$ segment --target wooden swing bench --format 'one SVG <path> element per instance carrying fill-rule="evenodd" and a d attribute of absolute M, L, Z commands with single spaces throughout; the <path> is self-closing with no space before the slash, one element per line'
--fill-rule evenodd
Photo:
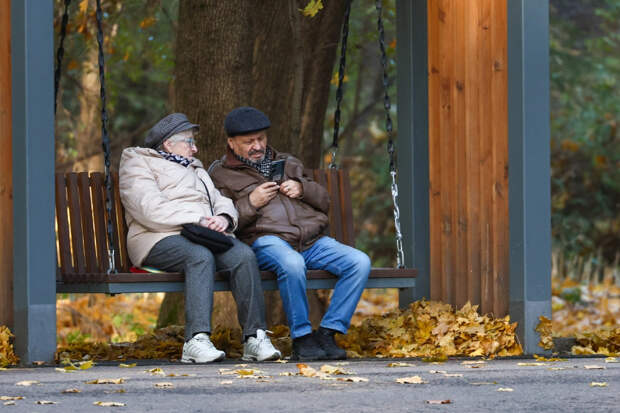
<path fill-rule="evenodd" d="M 114 256 L 118 273 L 106 274 L 109 267 L 107 242 L 104 174 L 99 172 L 57 173 L 55 178 L 57 241 L 57 293 L 106 293 L 173 292 L 184 291 L 184 275 L 180 273 L 134 273 L 129 270 L 133 267 L 127 255 L 126 242 L 127 229 L 118 188 L 118 174 L 112 174 L 114 191 L 111 222 L 114 227 L 116 249 Z M 354 246 L 354 233 L 350 183 L 347 170 L 308 170 L 315 180 L 327 188 L 331 197 L 329 235 L 348 245 Z M 415 286 L 416 269 L 373 268 L 365 288 L 407 288 Z M 337 281 L 336 277 L 326 271 L 308 270 L 307 275 L 307 289 L 332 289 Z M 265 271 L 261 273 L 263 290 L 278 290 L 275 273 Z M 229 283 L 223 273 L 215 273 L 215 291 L 230 291 Z"/>

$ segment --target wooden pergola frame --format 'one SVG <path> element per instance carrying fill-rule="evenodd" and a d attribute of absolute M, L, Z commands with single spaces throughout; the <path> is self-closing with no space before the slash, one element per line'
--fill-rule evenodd
<path fill-rule="evenodd" d="M 16 336 L 16 350 L 25 365 L 37 360 L 52 361 L 56 347 L 56 247 L 54 227 L 54 160 L 55 156 L 53 100 L 53 0 L 13 0 L 2 3 L 2 14 L 10 7 L 11 70 L 4 68 L 3 77 L 9 71 L 10 89 L 0 91 L 11 95 L 11 137 L 4 136 L 2 142 L 12 146 L 13 263 L 12 268 L 14 310 L 12 328 Z M 551 307 L 550 268 L 551 264 L 550 191 L 548 19 L 548 2 L 535 0 L 507 0 L 508 106 L 509 213 L 510 235 L 509 250 L 510 312 L 512 319 L 519 322 L 518 333 L 526 354 L 539 353 L 538 336 L 534 329 L 540 315 L 550 317 Z M 401 209 L 407 264 L 419 270 L 415 291 L 401 291 L 401 305 L 422 297 L 429 298 L 432 278 L 430 273 L 429 216 L 428 27 L 428 0 L 397 0 L 398 62 L 399 178 Z M 0 262 L 3 270 L 11 267 L 11 263 Z M 11 237 L 4 229 L 0 237 Z"/>

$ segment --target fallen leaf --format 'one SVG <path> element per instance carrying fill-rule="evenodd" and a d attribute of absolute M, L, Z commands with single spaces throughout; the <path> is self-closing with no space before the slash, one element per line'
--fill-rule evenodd
<path fill-rule="evenodd" d="M 120 389 L 118 389 L 109 391 L 105 391 L 103 392 L 107 394 L 122 393 L 120 394 L 126 393 L 126 390 L 122 388 Z"/>
<path fill-rule="evenodd" d="M 426 400 L 425 403 L 430 404 L 450 404 L 451 402 L 451 400 L 447 399 L 445 400 Z"/>
<path fill-rule="evenodd" d="M 294 376 L 297 374 L 290 372 L 283 372 L 279 373 L 279 376 Z"/>
<path fill-rule="evenodd" d="M 366 378 L 353 376 L 348 376 L 350 377 L 343 377 L 337 378 L 338 381 L 349 382 L 366 382 L 370 381 Z"/>
<path fill-rule="evenodd" d="M 326 374 L 335 375 L 346 375 L 351 373 L 347 371 L 334 366 L 328 365 L 325 365 L 321 366 L 320 371 Z"/>
<path fill-rule="evenodd" d="M 608 383 L 606 382 L 591 382 L 590 385 L 592 387 L 607 387 L 608 385 Z"/>
<path fill-rule="evenodd" d="M 618 363 L 618 359 L 615 357 L 608 357 L 605 359 L 605 363 Z"/>
<path fill-rule="evenodd" d="M 137 366 L 137 363 L 133 363 L 129 364 L 120 363 L 118 367 L 123 368 L 132 368 Z"/>
<path fill-rule="evenodd" d="M 516 364 L 519 366 L 543 366 L 547 365 L 545 363 L 535 362 L 520 362 Z"/>
<path fill-rule="evenodd" d="M 503 388 L 501 387 L 496 390 L 499 392 L 512 392 L 515 391 L 511 388 Z"/>
<path fill-rule="evenodd" d="M 219 383 L 223 385 L 233 384 L 233 381 L 231 380 L 224 380 Z"/>
<path fill-rule="evenodd" d="M 604 366 L 596 365 L 585 365 L 584 368 L 587 369 L 605 369 L 605 367 Z"/>
<path fill-rule="evenodd" d="M 468 384 L 480 386 L 481 385 L 494 385 L 499 384 L 495 381 L 491 382 L 471 382 Z"/>
<path fill-rule="evenodd" d="M 88 360 L 90 361 L 81 362 L 79 365 L 79 369 L 81 370 L 85 370 L 89 369 L 93 367 L 94 363 L 92 360 Z"/>
<path fill-rule="evenodd" d="M 16 402 L 12 400 L 11 401 L 7 401 L 3 403 L 3 405 L 8 406 L 12 405 L 16 405 Z"/>
<path fill-rule="evenodd" d="M 463 365 L 473 365 L 486 364 L 486 362 L 482 360 L 467 360 L 460 363 Z"/>
<path fill-rule="evenodd" d="M 239 367 L 244 368 L 248 366 L 248 364 L 236 364 L 235 367 Z"/>
<path fill-rule="evenodd" d="M 346 361 L 341 362 L 343 361 L 339 362 L 334 363 L 338 366 L 342 366 L 349 365 L 350 363 Z"/>
<path fill-rule="evenodd" d="M 279 363 L 283 364 L 288 363 L 288 360 L 279 359 L 274 361 L 275 363 Z"/>
<path fill-rule="evenodd" d="M 20 386 L 30 386 L 34 384 L 40 384 L 39 381 L 33 380 L 28 380 L 24 381 L 21 381 L 16 383 L 15 385 Z"/>
<path fill-rule="evenodd" d="M 127 405 L 125 403 L 117 402 L 110 402 L 96 401 L 92 404 L 95 405 L 105 407 L 122 407 Z"/>
<path fill-rule="evenodd" d="M 40 401 L 36 401 L 35 404 L 42 405 L 46 405 L 57 404 L 57 402 L 46 400 L 38 400 Z"/>
<path fill-rule="evenodd" d="M 264 372 L 258 369 L 237 369 L 239 370 L 234 370 L 233 373 L 236 374 L 240 376 L 255 376 L 255 375 L 263 373 Z"/>
<path fill-rule="evenodd" d="M 80 393 L 81 391 L 79 389 L 75 388 L 68 388 L 70 389 L 66 389 L 61 392 L 63 393 Z"/>
<path fill-rule="evenodd" d="M 463 377 L 463 374 L 457 373 L 444 373 L 443 375 L 446 377 Z"/>
<path fill-rule="evenodd" d="M 173 384 L 174 383 L 166 382 L 159 382 L 154 384 L 154 387 L 161 388 L 170 388 L 174 387 Z"/>
<path fill-rule="evenodd" d="M 439 370 L 429 370 L 429 373 L 432 374 L 447 374 L 447 371 Z"/>
<path fill-rule="evenodd" d="M 125 382 L 126 381 L 122 378 L 113 379 L 111 378 L 105 378 L 101 379 L 97 379 L 85 382 L 88 384 L 121 384 Z"/>
<path fill-rule="evenodd" d="M 230 375 L 237 374 L 232 369 L 226 368 L 221 368 L 218 370 L 220 375 Z"/>
<path fill-rule="evenodd" d="M 160 368 L 153 368 L 145 371 L 149 373 L 152 375 L 156 375 L 165 376 L 165 372 Z"/>
<path fill-rule="evenodd" d="M 0 401 L 13 400 L 22 400 L 25 398 L 22 396 L 0 396 Z"/>
<path fill-rule="evenodd" d="M 318 371 L 311 367 L 307 365 L 302 363 L 298 363 L 297 366 L 301 375 L 307 377 L 314 377 L 318 375 Z"/>
<path fill-rule="evenodd" d="M 412 376 L 410 377 L 400 378 L 396 379 L 396 382 L 402 384 L 425 384 L 429 382 L 422 380 L 423 379 L 419 376 Z"/>
<path fill-rule="evenodd" d="M 404 362 L 392 362 L 387 365 L 387 367 L 413 367 L 416 365 L 408 363 Z"/>
<path fill-rule="evenodd" d="M 553 371 L 560 370 L 564 370 L 569 368 L 567 367 L 550 367 L 547 369 Z"/>

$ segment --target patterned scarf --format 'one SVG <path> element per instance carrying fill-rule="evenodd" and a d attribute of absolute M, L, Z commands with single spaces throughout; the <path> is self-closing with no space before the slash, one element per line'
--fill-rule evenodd
<path fill-rule="evenodd" d="M 271 172 L 272 160 L 273 155 L 271 149 L 267 146 L 263 160 L 258 162 L 254 162 L 250 160 L 240 156 L 233 152 L 234 156 L 240 161 L 249 166 L 255 169 L 262 175 L 266 178 L 270 177 Z"/>
<path fill-rule="evenodd" d="M 179 164 L 185 167 L 189 166 L 191 164 L 192 160 L 180 155 L 173 154 L 162 150 L 158 150 L 157 152 L 165 159 Z"/>

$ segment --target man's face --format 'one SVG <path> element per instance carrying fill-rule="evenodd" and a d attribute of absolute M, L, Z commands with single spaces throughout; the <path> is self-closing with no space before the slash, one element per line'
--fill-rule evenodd
<path fill-rule="evenodd" d="M 266 131 L 255 132 L 244 135 L 236 135 L 238 136 L 228 138 L 228 143 L 235 154 L 242 157 L 250 160 L 254 162 L 259 162 L 263 160 L 265 155 L 267 144 L 267 138 Z"/>

